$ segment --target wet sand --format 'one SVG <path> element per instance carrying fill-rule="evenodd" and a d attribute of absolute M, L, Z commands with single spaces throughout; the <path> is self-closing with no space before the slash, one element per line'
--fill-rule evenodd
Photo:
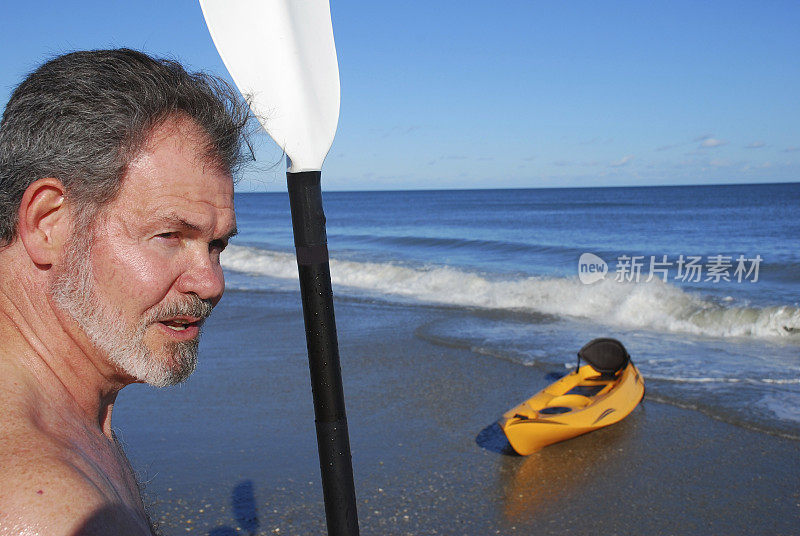
<path fill-rule="evenodd" d="M 414 335 L 426 323 L 465 313 L 452 310 L 338 301 L 336 306 L 361 532 L 365 535 L 603 534 L 796 534 L 800 523 L 800 442 L 752 431 L 698 413 L 647 400 L 621 423 L 523 457 L 501 453 L 503 441 L 492 424 L 504 411 L 549 383 L 544 371 L 462 349 L 435 345 Z M 299 296 L 292 293 L 228 292 L 205 329 L 197 373 L 184 385 L 162 391 L 136 385 L 124 389 L 115 406 L 115 427 L 143 484 L 152 516 L 165 535 L 326 534 Z"/>

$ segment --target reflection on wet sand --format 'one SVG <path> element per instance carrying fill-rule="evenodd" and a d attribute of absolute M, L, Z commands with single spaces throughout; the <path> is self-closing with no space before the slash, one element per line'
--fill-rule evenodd
<path fill-rule="evenodd" d="M 497 488 L 503 496 L 503 520 L 510 525 L 529 523 L 536 515 L 551 511 L 558 503 L 585 495 L 593 495 L 592 488 L 600 479 L 612 477 L 626 461 L 624 452 L 629 443 L 629 428 L 624 422 L 583 436 L 550 446 L 528 456 L 518 456 L 511 448 L 499 426 L 495 423 L 482 430 L 475 441 L 485 449 L 503 454 Z"/>

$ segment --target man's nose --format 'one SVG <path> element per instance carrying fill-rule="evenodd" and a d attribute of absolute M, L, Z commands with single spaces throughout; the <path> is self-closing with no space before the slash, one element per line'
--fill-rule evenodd
<path fill-rule="evenodd" d="M 223 294 L 225 285 L 223 272 L 218 260 L 207 253 L 192 256 L 184 272 L 180 277 L 178 283 L 178 290 L 183 293 L 195 293 L 199 298 L 210 301 L 215 305 Z"/>

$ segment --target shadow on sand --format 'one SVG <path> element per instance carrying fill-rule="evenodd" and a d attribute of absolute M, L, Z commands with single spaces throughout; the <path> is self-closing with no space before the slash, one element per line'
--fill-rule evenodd
<path fill-rule="evenodd" d="M 253 482 L 250 480 L 245 480 L 234 487 L 231 498 L 233 513 L 235 518 L 236 526 L 223 526 L 215 528 L 208 533 L 208 536 L 231 536 L 244 534 L 255 535 L 260 525 L 257 513 L 254 492 Z"/>
<path fill-rule="evenodd" d="M 499 424 L 496 421 L 479 432 L 475 440 L 480 447 L 489 451 L 509 456 L 519 457 L 510 444 Z"/>

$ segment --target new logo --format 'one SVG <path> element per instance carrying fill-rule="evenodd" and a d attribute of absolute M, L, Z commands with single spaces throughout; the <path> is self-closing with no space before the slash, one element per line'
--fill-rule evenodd
<path fill-rule="evenodd" d="M 578 273 L 580 281 L 585 284 L 591 284 L 603 279 L 608 271 L 608 266 L 606 262 L 596 255 L 587 252 L 581 255 L 578 262 Z"/>

